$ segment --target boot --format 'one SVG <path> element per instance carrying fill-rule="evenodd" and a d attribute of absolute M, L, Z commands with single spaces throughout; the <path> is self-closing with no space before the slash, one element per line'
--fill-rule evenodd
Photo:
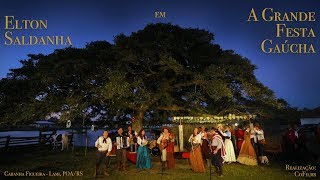
<path fill-rule="evenodd" d="M 210 167 L 210 163 L 211 163 L 210 159 L 206 159 L 207 166 Z"/>
<path fill-rule="evenodd" d="M 98 166 L 96 166 L 94 172 L 93 177 L 96 177 L 98 173 L 97 174 Z"/>
<path fill-rule="evenodd" d="M 104 173 L 105 176 L 109 176 L 109 173 L 107 171 L 107 165 Z"/>
<path fill-rule="evenodd" d="M 119 161 L 117 164 L 117 171 L 120 171 L 121 167 L 121 165 Z"/>
<path fill-rule="evenodd" d="M 223 172 L 222 168 L 219 168 L 219 175 L 218 173 L 219 177 L 223 177 Z"/>
<path fill-rule="evenodd" d="M 124 162 L 123 166 L 123 170 L 126 175 L 126 164 Z"/>
<path fill-rule="evenodd" d="M 166 161 L 161 161 L 162 165 L 162 169 L 165 169 L 165 165 Z"/>
<path fill-rule="evenodd" d="M 105 176 L 109 176 L 109 174 L 106 170 L 104 173 Z"/>
<path fill-rule="evenodd" d="M 215 168 L 214 174 L 220 175 L 219 174 L 219 169 L 216 165 Z"/>

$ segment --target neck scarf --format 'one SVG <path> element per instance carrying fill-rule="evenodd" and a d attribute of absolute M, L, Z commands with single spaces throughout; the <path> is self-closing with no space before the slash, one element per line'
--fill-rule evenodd
<path fill-rule="evenodd" d="M 212 139 L 216 139 L 222 144 L 221 149 L 221 156 L 223 160 L 224 161 L 226 157 L 226 154 L 225 145 L 224 145 L 222 137 L 217 133 L 215 134 L 214 135 Z"/>

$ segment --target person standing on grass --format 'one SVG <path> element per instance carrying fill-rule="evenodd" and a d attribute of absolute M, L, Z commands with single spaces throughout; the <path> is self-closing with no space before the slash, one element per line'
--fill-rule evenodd
<path fill-rule="evenodd" d="M 250 126 L 246 126 L 246 129 L 244 135 L 244 140 L 241 147 L 237 161 L 242 164 L 249 165 L 253 165 L 251 166 L 257 165 L 257 159 L 255 151 L 251 143 L 251 142 L 250 138 L 251 134 Z"/>
<path fill-rule="evenodd" d="M 118 133 L 115 138 L 115 144 L 117 147 L 116 151 L 117 169 L 119 172 L 122 168 L 125 173 L 126 171 L 126 165 L 127 159 L 126 155 L 128 146 L 129 148 L 130 142 L 129 137 L 123 135 L 123 131 L 122 127 L 119 127 L 117 133 L 118 131 Z"/>
<path fill-rule="evenodd" d="M 237 146 L 236 142 L 236 138 L 235 131 L 236 130 L 235 127 L 231 126 L 230 125 L 230 129 L 229 129 L 231 133 L 231 140 L 233 144 L 235 155 L 236 153 L 237 149 L 236 145 Z"/>
<path fill-rule="evenodd" d="M 212 162 L 212 163 L 214 166 L 216 171 L 214 172 L 217 173 L 221 178 L 223 175 L 223 173 L 222 164 L 226 156 L 226 152 L 224 144 L 222 137 L 218 134 L 218 129 L 212 127 L 210 133 L 211 131 L 212 136 L 211 141 Z"/>
<path fill-rule="evenodd" d="M 161 155 L 162 167 L 163 169 L 167 166 L 168 169 L 171 169 L 175 167 L 174 152 L 174 135 L 175 134 L 171 133 L 171 129 L 167 126 L 163 126 L 165 127 L 162 127 L 162 133 L 158 139 L 157 140 L 157 144 L 159 144 L 160 152 L 161 150 Z"/>
<path fill-rule="evenodd" d="M 101 136 L 97 139 L 95 143 L 95 147 L 97 148 L 96 159 L 96 163 L 94 175 L 95 178 L 98 172 L 98 169 L 100 165 L 104 160 L 105 162 L 105 170 L 104 175 L 109 176 L 109 174 L 107 171 L 110 160 L 110 155 L 112 148 L 112 142 L 110 138 L 108 136 L 108 131 L 105 130 L 103 133 L 103 136 Z"/>
<path fill-rule="evenodd" d="M 137 152 L 137 158 L 136 167 L 142 169 L 150 169 L 151 167 L 151 161 L 150 157 L 149 152 L 146 146 L 148 143 L 147 137 L 146 137 L 144 129 L 141 129 L 138 134 L 137 141 L 137 142 L 139 146 Z"/>
<path fill-rule="evenodd" d="M 236 154 L 240 154 L 239 153 L 241 149 L 242 144 L 244 140 L 244 130 L 243 130 L 241 125 L 239 125 L 237 130 L 235 131 L 235 135 L 237 140 L 236 149 L 237 147 Z"/>
<path fill-rule="evenodd" d="M 131 126 L 128 126 L 127 131 L 123 134 L 126 134 L 124 135 L 130 138 L 130 147 L 126 150 L 132 151 L 130 152 L 135 152 L 136 150 L 137 143 L 137 139 L 136 135 L 137 135 L 135 131 L 133 130 Z"/>
<path fill-rule="evenodd" d="M 269 159 L 268 161 L 267 155 L 266 157 L 264 151 L 264 146 L 266 143 L 264 135 L 264 131 L 263 130 L 259 124 L 257 124 L 254 128 L 255 134 L 256 132 L 257 142 L 257 152 L 258 158 L 262 164 L 267 164 L 269 163 Z"/>
<path fill-rule="evenodd" d="M 254 129 L 255 128 L 250 126 L 250 134 L 251 132 L 250 139 L 251 143 L 255 151 L 256 155 L 258 155 L 258 147 L 257 134 Z M 258 125 L 258 123 L 255 124 Z"/>
<path fill-rule="evenodd" d="M 202 157 L 201 150 L 201 145 L 200 147 L 201 141 L 201 136 L 198 132 L 198 128 L 194 128 L 193 134 L 190 136 L 189 141 L 191 144 L 192 148 L 190 152 L 190 161 L 192 169 L 195 172 L 205 172 L 205 169 Z"/>
<path fill-rule="evenodd" d="M 297 125 L 293 123 L 287 131 L 285 137 L 286 135 L 286 146 L 287 160 L 295 162 L 299 161 L 298 160 L 298 142 L 298 138 L 299 138 L 297 130 Z"/>
<path fill-rule="evenodd" d="M 203 126 L 201 128 L 201 132 L 199 133 L 201 136 L 201 148 L 202 157 L 205 165 L 206 163 L 209 168 L 210 164 L 210 153 L 209 144 L 208 133 L 208 129 Z M 199 130 L 200 132 L 200 129 Z"/>
<path fill-rule="evenodd" d="M 228 163 L 236 162 L 236 160 L 234 148 L 233 144 L 231 140 L 231 134 L 230 130 L 231 128 L 230 126 L 226 126 L 225 128 L 226 130 L 224 133 L 225 138 L 224 145 L 225 143 L 226 155 L 227 155 L 225 161 Z"/>

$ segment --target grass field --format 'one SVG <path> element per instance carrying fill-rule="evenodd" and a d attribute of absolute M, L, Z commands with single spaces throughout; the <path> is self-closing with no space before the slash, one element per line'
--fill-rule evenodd
<path fill-rule="evenodd" d="M 2 152 L 0 158 L 0 170 L 2 177 L 5 172 L 23 172 L 27 171 L 34 172 L 54 173 L 57 172 L 61 174 L 65 171 L 75 173 L 79 171 L 84 174 L 81 176 L 50 177 L 50 179 L 94 179 L 93 175 L 95 163 L 95 148 L 89 148 L 85 157 L 84 148 L 75 148 L 74 151 L 62 152 L 58 150 L 55 151 L 42 148 L 28 148 L 22 149 L 11 150 L 8 152 Z M 164 179 L 168 180 L 189 179 L 195 179 L 199 180 L 206 179 L 210 179 L 209 167 L 206 173 L 195 173 L 191 171 L 187 160 L 183 159 L 176 159 L 176 168 L 171 170 L 167 170 L 162 174 L 160 166 L 159 157 L 152 157 L 152 169 L 143 171 L 136 169 L 135 165 L 130 162 L 127 163 L 128 170 L 126 174 L 116 171 L 116 166 L 115 159 L 113 156 L 111 163 L 111 167 L 109 171 L 110 176 L 98 175 L 96 179 L 101 179 L 120 180 L 124 179 L 135 180 L 141 180 L 145 179 L 150 180 Z M 223 179 L 292 179 L 296 179 L 293 171 L 285 171 L 285 164 L 271 159 L 271 162 L 269 166 L 265 165 L 254 166 L 254 167 L 242 165 L 238 163 L 226 164 L 223 166 L 224 170 L 224 175 Z M 46 179 L 49 177 L 35 177 L 38 179 Z M 212 174 L 212 179 L 217 179 L 218 177 Z M 101 167 L 101 171 L 103 171 L 103 167 Z"/>

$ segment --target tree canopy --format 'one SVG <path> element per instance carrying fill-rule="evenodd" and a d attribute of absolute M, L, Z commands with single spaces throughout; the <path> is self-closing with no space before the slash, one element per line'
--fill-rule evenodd
<path fill-rule="evenodd" d="M 115 37 L 113 44 L 105 41 L 98 41 L 89 43 L 83 48 L 68 48 L 56 50 L 52 53 L 47 55 L 39 54 L 28 55 L 29 59 L 20 61 L 23 67 L 11 70 L 7 77 L 0 81 L 0 115 L 2 125 L 27 123 L 35 121 L 55 112 L 62 112 L 60 121 L 71 120 L 79 124 L 91 117 L 98 117 L 107 123 L 111 123 L 114 117 L 119 118 L 129 114 L 135 118 L 133 125 L 136 130 L 142 127 L 143 119 L 147 119 L 153 123 L 160 123 L 166 120 L 168 116 L 180 115 L 222 114 L 231 113 L 252 113 L 264 116 L 281 107 L 286 103 L 277 100 L 273 92 L 256 79 L 253 71 L 257 68 L 247 58 L 243 57 L 231 50 L 223 50 L 219 45 L 214 43 L 214 34 L 205 30 L 192 28 L 183 28 L 176 25 L 159 23 L 148 25 L 143 29 L 128 35 L 121 34 Z"/>

